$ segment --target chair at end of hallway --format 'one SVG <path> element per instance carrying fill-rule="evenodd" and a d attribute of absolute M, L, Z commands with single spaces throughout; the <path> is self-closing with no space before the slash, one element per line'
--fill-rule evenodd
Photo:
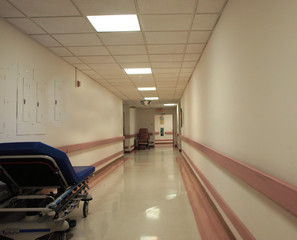
<path fill-rule="evenodd" d="M 145 148 L 149 149 L 150 147 L 150 136 L 147 128 L 140 128 L 139 131 L 137 138 L 137 144 L 138 150 L 143 149 L 147 149 Z"/>

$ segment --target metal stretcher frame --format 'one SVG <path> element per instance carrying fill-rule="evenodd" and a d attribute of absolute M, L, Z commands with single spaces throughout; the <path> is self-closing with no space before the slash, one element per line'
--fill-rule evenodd
<path fill-rule="evenodd" d="M 79 205 L 80 201 L 84 201 L 83 210 L 84 218 L 88 213 L 88 203 L 92 198 L 88 191 L 89 188 L 87 183 L 95 169 L 90 166 L 73 167 L 65 153 L 59 150 L 39 142 L 29 142 L 25 143 L 6 143 L 0 144 L 0 181 L 6 184 L 9 193 L 6 198 L 0 200 L 0 239 L 30 240 L 35 239 L 47 239 L 46 237 L 53 233 L 59 233 L 60 239 L 66 239 L 65 231 L 69 229 L 69 224 L 68 215 Z M 37 172 L 40 168 L 41 173 Z M 4 219 L 8 217 L 9 221 Z M 37 177 L 33 175 L 36 173 Z"/>

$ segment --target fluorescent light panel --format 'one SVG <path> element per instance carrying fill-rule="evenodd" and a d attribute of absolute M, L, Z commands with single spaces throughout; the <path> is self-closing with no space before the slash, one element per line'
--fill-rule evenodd
<path fill-rule="evenodd" d="M 152 72 L 151 68 L 126 68 L 124 69 L 127 74 L 151 74 Z"/>
<path fill-rule="evenodd" d="M 127 15 L 105 15 L 91 16 L 87 16 L 87 17 L 98 33 L 99 32 L 111 32 L 132 31 L 140 31 L 140 28 L 137 16 L 136 14 L 129 14 Z"/>
<path fill-rule="evenodd" d="M 156 87 L 139 87 L 138 90 L 141 91 L 155 91 L 156 89 Z"/>
<path fill-rule="evenodd" d="M 164 106 L 174 106 L 178 105 L 174 103 L 170 103 L 168 104 L 164 104 Z"/>
<path fill-rule="evenodd" d="M 148 100 L 158 100 L 160 98 L 156 97 L 146 97 L 143 99 Z"/>

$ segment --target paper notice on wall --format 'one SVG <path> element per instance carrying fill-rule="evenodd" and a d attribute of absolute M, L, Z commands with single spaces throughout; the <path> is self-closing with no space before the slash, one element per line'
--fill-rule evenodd
<path fill-rule="evenodd" d="M 164 125 L 164 117 L 160 117 L 160 125 Z"/>

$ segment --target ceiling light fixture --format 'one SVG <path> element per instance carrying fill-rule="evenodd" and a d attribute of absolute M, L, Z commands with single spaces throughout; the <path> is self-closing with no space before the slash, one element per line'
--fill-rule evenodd
<path fill-rule="evenodd" d="M 158 100 L 160 98 L 156 97 L 146 97 L 143 99 L 148 100 Z"/>
<path fill-rule="evenodd" d="M 87 16 L 88 19 L 96 30 L 98 32 L 111 32 L 132 31 L 140 31 L 140 28 L 137 16 L 136 14 L 128 14 L 126 15 L 105 15 L 91 16 Z"/>
<path fill-rule="evenodd" d="M 151 74 L 152 72 L 151 68 L 126 68 L 124 69 L 127 74 Z"/>
<path fill-rule="evenodd" d="M 164 106 L 176 106 L 178 104 L 174 103 L 170 103 L 168 104 L 164 104 Z"/>
<path fill-rule="evenodd" d="M 155 91 L 156 89 L 156 87 L 139 87 L 138 90 L 141 91 Z"/>

